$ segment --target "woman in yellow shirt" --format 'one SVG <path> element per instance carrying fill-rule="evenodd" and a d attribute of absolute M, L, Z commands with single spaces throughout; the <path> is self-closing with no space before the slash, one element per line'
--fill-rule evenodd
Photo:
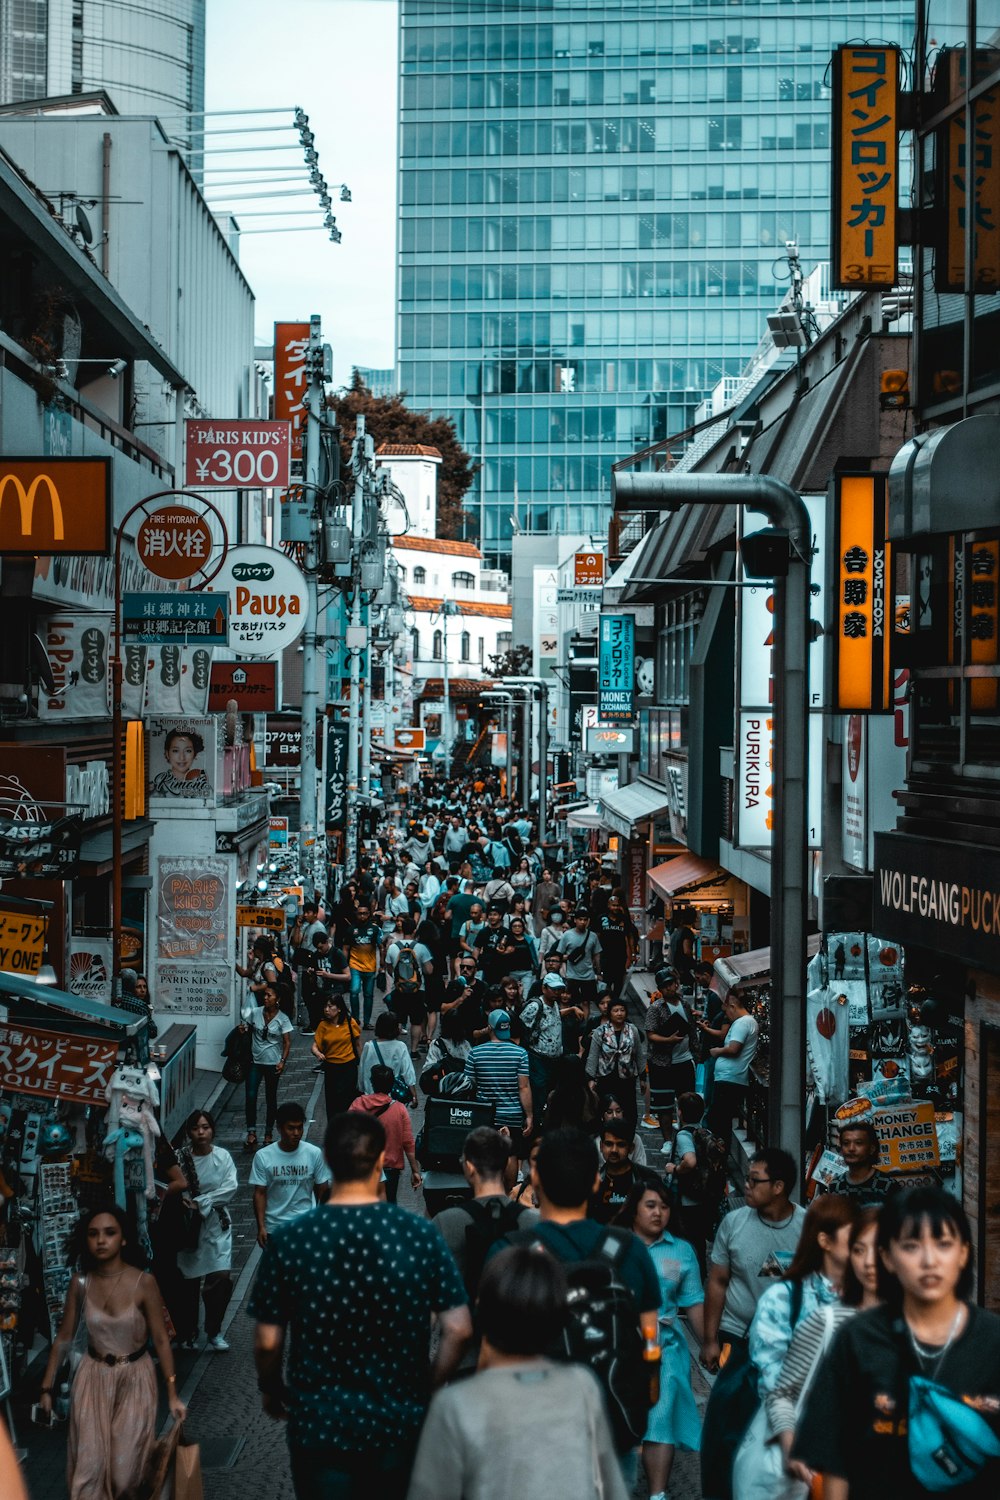
<path fill-rule="evenodd" d="M 324 1018 L 316 1029 L 311 1052 L 323 1063 L 326 1111 L 328 1123 L 336 1114 L 347 1111 L 357 1093 L 360 1025 L 351 1015 L 347 996 L 335 993 L 327 999 L 324 1008 Z"/>

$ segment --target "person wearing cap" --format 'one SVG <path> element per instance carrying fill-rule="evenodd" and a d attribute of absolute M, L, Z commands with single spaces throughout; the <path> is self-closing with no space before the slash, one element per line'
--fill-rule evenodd
<path fill-rule="evenodd" d="M 650 1110 L 657 1120 L 665 1142 L 672 1134 L 676 1098 L 685 1093 L 693 1093 L 695 1086 L 695 1064 L 691 1044 L 692 1019 L 681 997 L 679 975 L 673 967 L 665 966 L 656 972 L 655 978 L 659 993 L 647 1010 L 645 1024 L 650 1103 Z"/>
<path fill-rule="evenodd" d="M 566 960 L 566 976 L 570 991 L 574 998 L 583 1001 L 587 1007 L 596 1000 L 598 980 L 601 972 L 601 946 L 597 937 L 590 929 L 590 915 L 584 907 L 578 907 L 573 914 L 573 928 L 562 935 L 557 945 L 557 950 Z"/>
<path fill-rule="evenodd" d="M 499 906 L 492 905 L 487 908 L 486 925 L 475 937 L 474 950 L 478 963 L 478 968 L 487 986 L 497 987 L 506 970 L 506 958 L 498 949 L 506 942 L 507 933 L 502 923 L 503 912 Z"/>
<path fill-rule="evenodd" d="M 539 1117 L 553 1084 L 553 1071 L 555 1063 L 563 1054 L 563 1006 L 574 1011 L 569 998 L 564 979 L 557 973 L 548 973 L 543 980 L 541 995 L 526 1004 L 520 1015 L 521 1034 L 528 1051 L 530 1080 L 534 1114 Z"/>
<path fill-rule="evenodd" d="M 512 1042 L 510 1017 L 507 1011 L 497 1008 L 488 1014 L 489 1041 L 473 1047 L 466 1060 L 465 1073 L 475 1084 L 477 1101 L 494 1104 L 495 1110 L 495 1125 L 506 1126 L 510 1132 L 512 1153 L 522 1160 L 526 1156 L 533 1123 L 529 1057 L 526 1050 Z"/>

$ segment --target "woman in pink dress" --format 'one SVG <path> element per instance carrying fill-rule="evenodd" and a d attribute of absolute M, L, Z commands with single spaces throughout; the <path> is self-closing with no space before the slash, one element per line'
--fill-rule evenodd
<path fill-rule="evenodd" d="M 51 1410 L 53 1382 L 61 1362 L 77 1338 L 85 1347 L 72 1386 L 69 1421 L 67 1480 L 70 1500 L 118 1500 L 138 1484 L 155 1439 L 157 1396 L 155 1367 L 147 1346 L 151 1339 L 168 1389 L 170 1410 L 176 1421 L 183 1421 L 186 1411 L 178 1396 L 171 1348 L 163 1318 L 161 1296 L 155 1279 L 126 1261 L 128 1231 L 125 1217 L 116 1206 L 91 1211 L 80 1222 L 84 1276 L 75 1276 L 70 1286 L 63 1318 L 46 1367 L 40 1397 L 42 1409 Z"/>

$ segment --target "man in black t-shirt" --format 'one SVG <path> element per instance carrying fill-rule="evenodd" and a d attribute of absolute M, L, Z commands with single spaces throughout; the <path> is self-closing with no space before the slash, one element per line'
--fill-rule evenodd
<path fill-rule="evenodd" d="M 600 1137 L 600 1148 L 604 1164 L 601 1169 L 597 1185 L 590 1199 L 587 1217 L 601 1224 L 612 1223 L 628 1201 L 629 1195 L 636 1183 L 655 1176 L 652 1172 L 635 1166 L 629 1155 L 634 1139 L 623 1122 L 612 1121 L 603 1126 Z"/>
<path fill-rule="evenodd" d="M 502 924 L 502 910 L 497 906 L 490 906 L 487 912 L 486 925 L 477 936 L 475 942 L 475 950 L 483 980 L 488 987 L 498 985 L 506 970 L 506 960 L 504 955 L 498 951 L 507 938 L 507 931 Z"/>
<path fill-rule="evenodd" d="M 441 1007 L 442 1019 L 450 1016 L 452 1023 L 451 1035 L 456 1035 L 455 1028 L 470 1042 L 485 1039 L 476 1035 L 486 1030 L 487 1000 L 487 986 L 476 978 L 476 959 L 467 955 L 461 961 L 459 967 L 459 977 L 447 985 Z"/>
<path fill-rule="evenodd" d="M 333 947 L 327 933 L 316 933 L 313 938 L 313 950 L 299 966 L 303 1001 L 306 1007 L 309 1023 L 308 1028 L 303 1028 L 303 1034 L 313 1034 L 323 1018 L 323 1010 L 326 1000 L 331 993 L 342 993 L 349 988 L 351 980 L 347 957 L 342 950 Z"/>

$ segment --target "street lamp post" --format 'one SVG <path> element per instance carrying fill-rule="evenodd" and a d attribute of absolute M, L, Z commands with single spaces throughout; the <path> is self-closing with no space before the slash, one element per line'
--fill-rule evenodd
<path fill-rule="evenodd" d="M 544 846 L 547 836 L 547 799 L 548 717 L 549 683 L 545 678 L 527 677 L 505 677 L 501 679 L 505 687 L 513 689 L 522 688 L 528 695 L 537 691 L 539 698 L 538 753 L 539 759 L 538 800 L 539 815 L 538 819 L 539 845 Z M 529 795 L 525 798 L 526 804 L 530 798 L 531 772 L 530 738 L 526 743 L 525 752 L 526 765 L 523 770 Z"/>
<path fill-rule="evenodd" d="M 684 505 L 731 504 L 762 513 L 788 536 L 787 575 L 773 578 L 774 615 L 773 676 L 774 686 L 773 784 L 775 833 L 771 855 L 771 1046 L 768 1096 L 771 1138 L 803 1162 L 804 1140 L 806 930 L 808 911 L 808 655 L 810 636 L 811 529 L 808 514 L 799 494 L 769 475 L 710 475 L 613 472 L 612 489 L 615 500 L 628 500 L 628 509 L 677 509 Z"/>

